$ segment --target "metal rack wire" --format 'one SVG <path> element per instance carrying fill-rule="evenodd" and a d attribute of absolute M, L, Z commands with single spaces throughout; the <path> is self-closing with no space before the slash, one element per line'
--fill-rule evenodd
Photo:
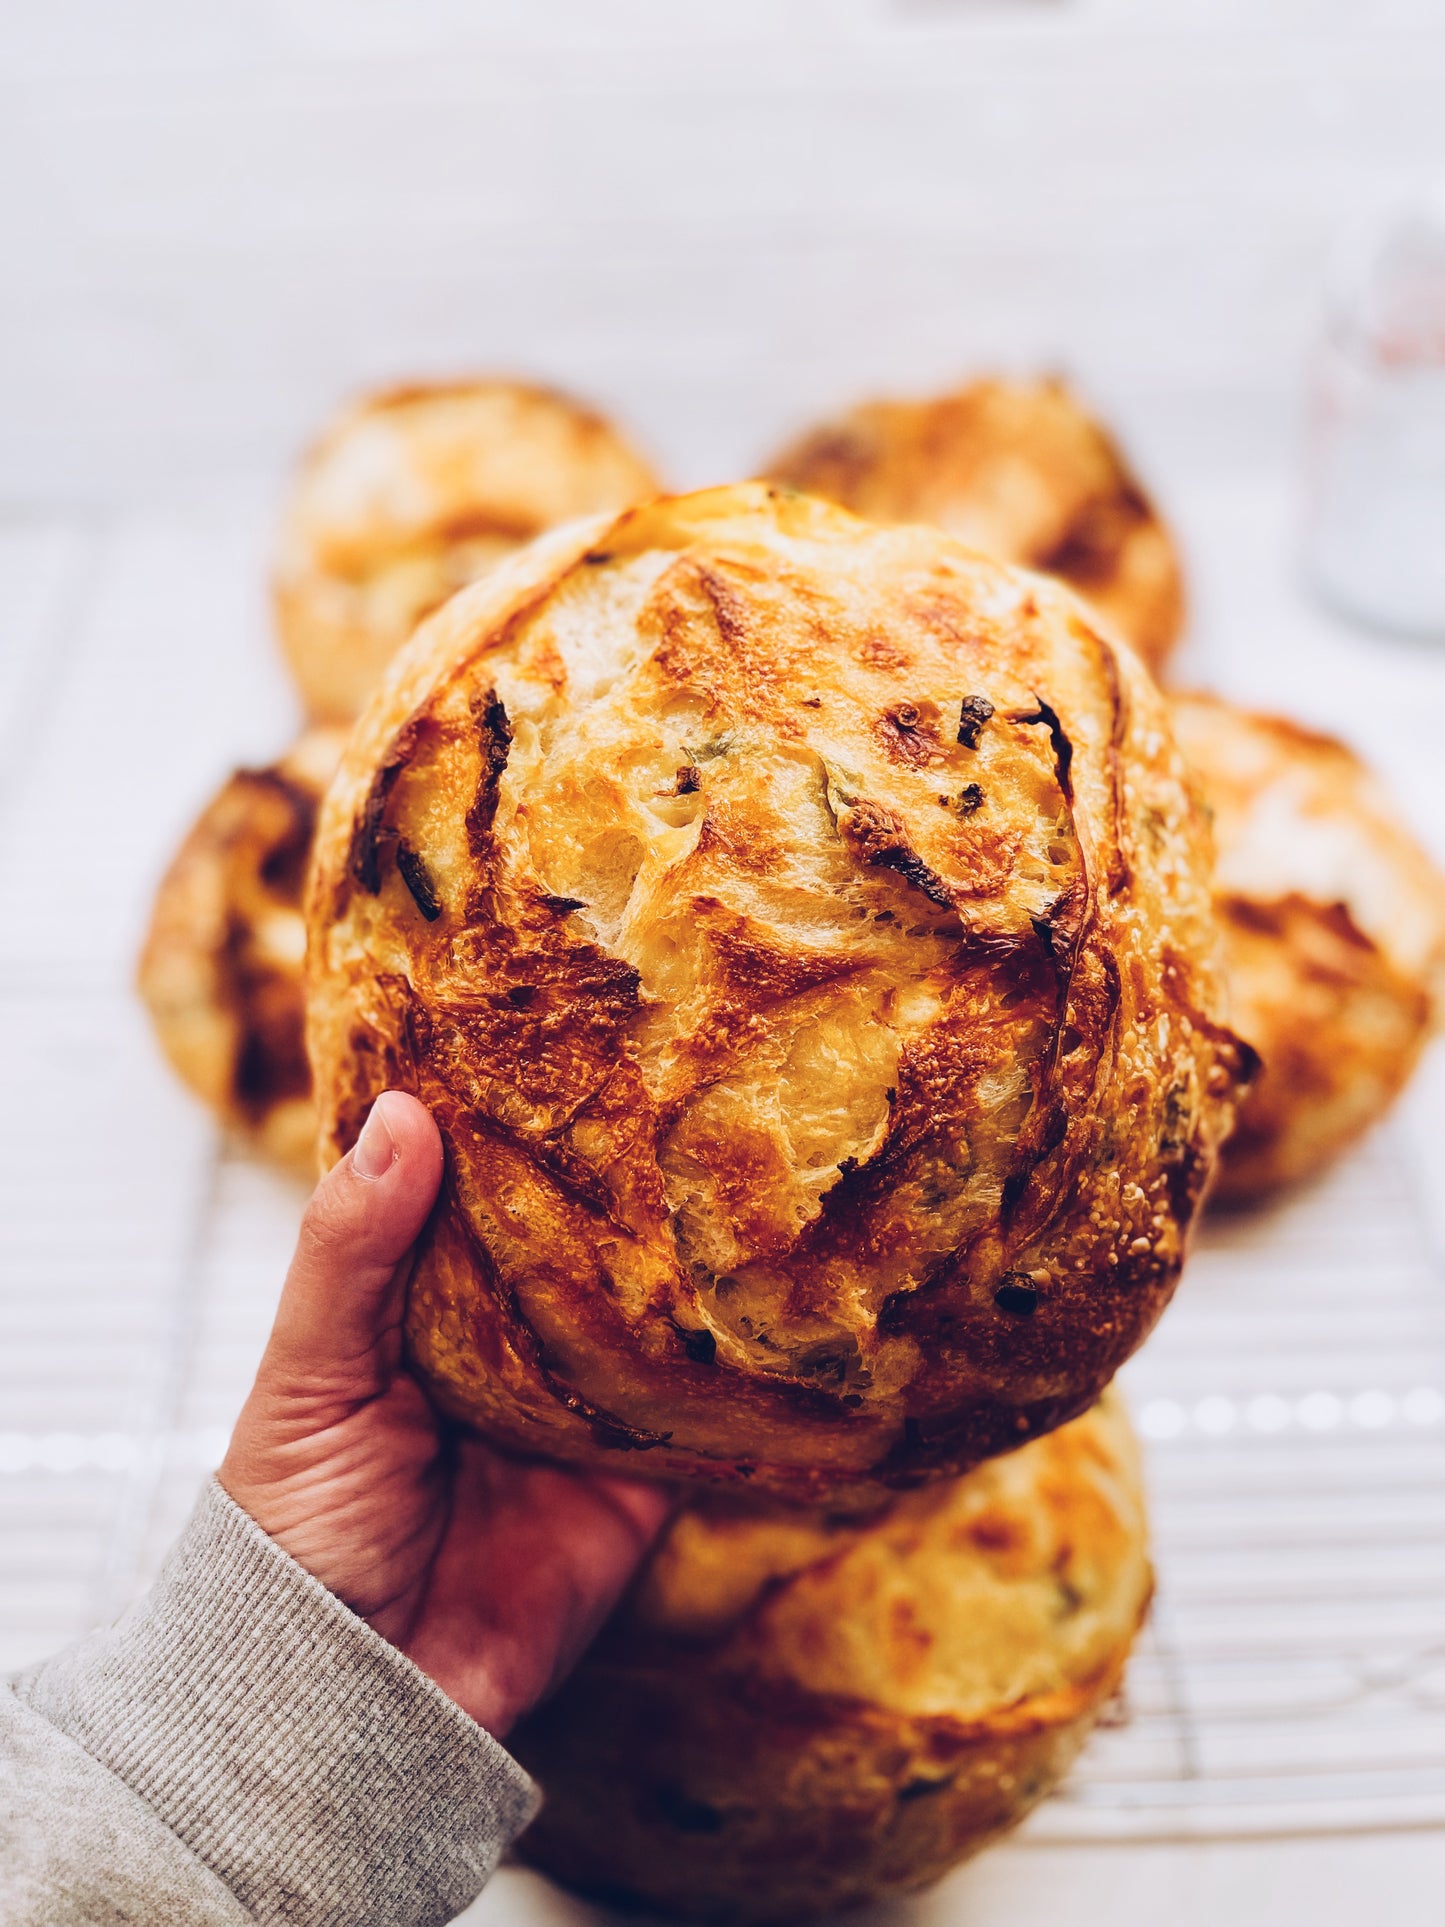
<path fill-rule="evenodd" d="M 1322 1185 L 1265 1215 L 1208 1224 L 1173 1309 L 1126 1374 L 1131 1403 L 1147 1443 L 1160 1590 L 1150 1628 L 1128 1676 L 1127 1713 L 1099 1733 L 1066 1791 L 1033 1821 L 1035 1836 L 1056 1839 L 1206 1837 L 1445 1824 L 1445 1302 L 1401 1143 L 1388 1131 Z"/>
<path fill-rule="evenodd" d="M 1128 1370 L 1130 1400 L 1147 1443 L 1159 1577 L 1158 1599 L 1120 1706 L 1100 1730 L 1068 1786 L 1030 1822 L 1033 1838 L 1053 1840 L 1192 1838 L 1445 1824 L 1445 1392 L 1445 1303 L 1389 1139 L 1369 1148 L 1318 1192 L 1254 1223 L 1211 1226 L 1161 1332 Z M 114 1612 L 144 1580 L 188 1508 L 200 1474 L 217 1459 L 263 1336 L 298 1200 L 292 1187 L 224 1152 L 197 1172 L 197 1211 L 158 1362 L 133 1392 L 129 1417 L 97 1429 L 77 1421 L 0 1432 L 0 1542 L 8 1580 L 0 1597 L 8 1625 L 58 1637 Z M 86 1536 L 102 1547 L 87 1588 L 59 1612 L 66 1572 Z"/>

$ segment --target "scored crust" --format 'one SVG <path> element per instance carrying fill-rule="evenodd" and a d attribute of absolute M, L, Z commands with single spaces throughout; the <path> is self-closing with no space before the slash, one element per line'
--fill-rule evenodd
<path fill-rule="evenodd" d="M 1171 699 L 1176 733 L 1213 817 L 1217 852 L 1215 892 L 1234 1025 L 1261 1056 L 1262 1066 L 1225 1148 L 1215 1196 L 1222 1202 L 1245 1203 L 1318 1172 L 1387 1110 L 1412 1072 L 1438 1018 L 1445 987 L 1445 878 L 1404 827 L 1371 772 L 1345 744 L 1280 718 L 1251 712 L 1214 697 L 1190 693 Z"/>
<path fill-rule="evenodd" d="M 544 529 L 583 515 L 620 508 L 658 492 L 655 474 L 612 425 L 593 410 L 549 389 L 514 382 L 477 380 L 403 387 L 362 398 L 345 410 L 306 455 L 283 521 L 273 601 L 282 648 L 311 716 L 350 722 L 363 707 L 387 662 L 425 615 Z"/>
<path fill-rule="evenodd" d="M 317 1124 L 305 1051 L 303 886 L 321 794 L 339 762 L 346 732 L 321 727 L 308 732 L 273 766 L 237 771 L 205 807 L 159 885 L 138 972 L 138 986 L 165 1054 L 181 1078 L 220 1118 L 269 1156 L 314 1175 Z"/>
<path fill-rule="evenodd" d="M 546 1805 L 519 1845 L 523 1859 L 601 1900 L 730 1923 L 788 1922 L 928 1885 L 1017 1822 L 1060 1780 L 1117 1685 L 1151 1593 L 1146 1528 L 1135 1447 L 1120 1403 L 1112 1400 L 1055 1433 L 963 1476 L 905 1496 L 865 1524 L 705 1498 L 679 1513 L 620 1611 L 560 1691 L 508 1736 L 508 1746 L 545 1789 Z"/>
<path fill-rule="evenodd" d="M 1171 536 L 1113 439 L 1060 380 L 1012 381 L 978 380 L 954 393 L 923 402 L 868 402 L 809 432 L 771 463 L 769 474 L 880 522 L 932 522 L 988 554 L 1059 576 L 1084 596 L 1158 674 L 1182 632 L 1185 604 L 1182 570 Z"/>
<path fill-rule="evenodd" d="M 973 554 L 932 528 L 881 529 L 809 498 L 755 484 L 661 502 L 552 536 L 457 598 L 417 634 L 359 727 L 323 811 L 310 902 L 309 1033 L 327 1161 L 345 1153 L 379 1090 L 401 1084 L 432 1106 L 448 1149 L 447 1184 L 417 1253 L 407 1322 L 414 1358 L 443 1405 L 517 1448 L 595 1463 L 646 1450 L 649 1469 L 851 1505 L 973 1463 L 1076 1415 L 1145 1336 L 1171 1292 L 1246 1054 L 1223 1025 L 1207 890 L 1207 841 L 1152 681 L 1065 590 Z"/>

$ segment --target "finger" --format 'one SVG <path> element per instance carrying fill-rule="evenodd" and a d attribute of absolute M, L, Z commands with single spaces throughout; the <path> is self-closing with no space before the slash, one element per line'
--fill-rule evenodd
<path fill-rule="evenodd" d="M 631 1575 L 631 1567 L 650 1547 L 666 1521 L 679 1504 L 680 1495 L 675 1487 L 607 1474 L 591 1474 L 590 1484 L 600 1504 L 607 1506 L 616 1516 L 624 1533 L 619 1549 L 625 1546 L 626 1534 L 631 1533 L 634 1545 L 630 1564 L 619 1563 L 619 1588 Z M 624 1562 L 629 1555 L 623 1551 Z"/>
<path fill-rule="evenodd" d="M 437 1196 L 442 1174 L 442 1141 L 429 1111 L 412 1096 L 393 1090 L 377 1098 L 354 1149 L 319 1183 L 308 1204 L 274 1324 L 265 1366 L 284 1366 L 291 1375 L 325 1377 L 373 1353 L 382 1334 L 395 1327 L 400 1316 L 407 1257 Z"/>
<path fill-rule="evenodd" d="M 579 1526 L 569 1547 L 572 1569 L 567 1593 L 569 1610 L 557 1626 L 557 1652 L 543 1692 L 551 1692 L 570 1671 L 600 1629 L 655 1542 L 680 1498 L 674 1489 L 622 1477 L 569 1471 L 563 1475 L 572 1482 L 575 1502 L 585 1509 L 590 1530 Z"/>
<path fill-rule="evenodd" d="M 401 1643 L 405 1652 L 498 1738 L 566 1674 L 613 1608 L 678 1501 L 676 1494 L 657 1485 L 509 1458 L 479 1438 L 460 1437 L 450 1528 L 429 1581 L 426 1616 Z"/>
<path fill-rule="evenodd" d="M 547 1698 L 572 1670 L 597 1635 L 658 1538 L 679 1500 L 672 1489 L 621 1478 L 572 1473 L 587 1511 L 589 1530 L 579 1524 L 569 1548 L 571 1569 L 555 1625 L 555 1647 L 549 1669 L 535 1698 Z"/>

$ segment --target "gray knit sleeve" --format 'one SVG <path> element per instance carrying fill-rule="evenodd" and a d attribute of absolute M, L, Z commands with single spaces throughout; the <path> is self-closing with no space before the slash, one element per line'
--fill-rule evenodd
<path fill-rule="evenodd" d="M 212 1480 L 150 1593 L 116 1624 L 20 1675 L 12 1683 L 21 1710 L 49 1724 L 74 1774 L 76 1746 L 144 1807 L 239 1906 L 237 1911 L 194 1914 L 207 1925 L 245 1919 L 320 1927 L 439 1927 L 470 1903 L 539 1802 L 535 1786 L 510 1756 L 410 1663 L 298 1566 Z M 48 1824 L 78 1862 L 93 1848 L 86 1812 L 73 1803 L 57 1805 Z M 130 1915 L 39 1912 L 48 1927 Z"/>

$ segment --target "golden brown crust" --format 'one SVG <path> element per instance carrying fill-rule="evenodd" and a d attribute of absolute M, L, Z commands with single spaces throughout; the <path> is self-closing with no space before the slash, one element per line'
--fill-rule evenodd
<path fill-rule="evenodd" d="M 1111 1404 L 971 1474 L 898 1499 L 877 1519 L 860 1525 L 706 1500 L 676 1519 L 628 1602 L 556 1698 L 525 1720 L 508 1744 L 545 1788 L 546 1806 L 520 1844 L 523 1856 L 567 1883 L 602 1897 L 723 1922 L 791 1921 L 926 1885 L 1020 1819 L 1061 1777 L 1117 1684 L 1150 1595 L 1147 1538 L 1134 1449 L 1121 1408 Z"/>
<path fill-rule="evenodd" d="M 613 427 L 594 411 L 554 391 L 521 383 L 478 380 L 397 387 L 360 399 L 343 412 L 306 455 L 282 528 L 273 599 L 283 650 L 311 716 L 348 722 L 360 712 L 391 656 L 425 614 L 545 528 L 584 515 L 625 506 L 657 492 L 656 477 Z"/>
<path fill-rule="evenodd" d="M 1279 718 L 1252 713 L 1213 697 L 1186 694 L 1172 699 L 1175 728 L 1214 818 L 1217 847 L 1216 899 L 1235 1025 L 1261 1055 L 1262 1067 L 1225 1149 L 1216 1198 L 1245 1203 L 1318 1172 L 1385 1112 L 1408 1079 L 1436 1020 L 1445 983 L 1445 880 L 1399 821 L 1368 769 L 1344 744 Z"/>
<path fill-rule="evenodd" d="M 456 600 L 419 632 L 360 726 L 323 813 L 311 901 L 310 1036 L 329 1160 L 342 1155 L 384 1084 L 412 1087 L 434 1109 L 449 1150 L 447 1184 L 414 1271 L 408 1328 L 416 1361 L 448 1408 L 516 1447 L 597 1464 L 646 1450 L 648 1469 L 850 1505 L 970 1464 L 1068 1419 L 1095 1397 L 1167 1302 L 1232 1103 L 1238 1045 L 1220 1026 L 1204 838 L 1154 685 L 1063 590 L 970 553 L 934 529 L 880 529 L 811 499 L 756 484 L 662 502 L 552 538 Z"/>
<path fill-rule="evenodd" d="M 315 1171 L 316 1119 L 304 1042 L 304 950 L 303 885 L 321 795 L 341 756 L 345 731 L 314 728 L 273 766 L 237 771 L 206 806 L 160 883 L 138 972 L 138 984 L 163 1049 L 179 1076 L 215 1113 L 267 1155 L 309 1174 Z"/>
<path fill-rule="evenodd" d="M 772 462 L 770 475 L 882 522 L 931 522 L 998 558 L 1060 576 L 1085 597 L 1158 674 L 1184 627 L 1183 573 L 1170 535 L 1114 441 L 1058 379 L 1029 381 L 983 380 L 925 403 L 883 401 L 865 404 L 807 434 Z"/>

